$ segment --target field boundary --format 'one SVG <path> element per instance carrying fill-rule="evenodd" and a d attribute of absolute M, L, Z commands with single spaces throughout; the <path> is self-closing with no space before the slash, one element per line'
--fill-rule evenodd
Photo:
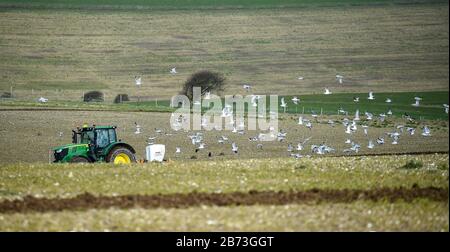
<path fill-rule="evenodd" d="M 198 206 L 240 206 L 265 205 L 306 204 L 304 203 L 317 204 L 322 202 L 343 203 L 349 203 L 360 200 L 373 201 L 386 201 L 393 202 L 399 200 L 410 202 L 416 199 L 425 198 L 433 201 L 448 202 L 449 194 L 448 188 L 429 187 L 421 188 L 415 184 L 410 188 L 401 187 L 397 188 L 379 188 L 368 190 L 342 189 L 313 189 L 305 191 L 258 191 L 223 193 L 205 193 L 195 192 L 184 194 L 179 193 L 173 194 L 105 196 L 96 196 L 89 193 L 81 194 L 73 198 L 37 198 L 33 196 L 27 196 L 20 200 L 7 200 L 0 202 L 0 213 L 54 212 L 56 211 L 73 210 L 101 209 L 112 208 L 128 209 L 137 207 L 149 209 L 154 208 L 184 208 Z"/>

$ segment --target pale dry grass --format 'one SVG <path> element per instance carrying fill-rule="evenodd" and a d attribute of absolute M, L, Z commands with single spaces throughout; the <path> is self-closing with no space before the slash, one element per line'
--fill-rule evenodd
<path fill-rule="evenodd" d="M 0 12 L 0 89 L 7 92 L 12 83 L 15 87 L 16 95 L 25 99 L 42 95 L 55 99 L 79 100 L 84 89 L 100 89 L 105 91 L 108 100 L 112 100 L 115 94 L 124 92 L 133 95 L 166 98 L 178 93 L 183 82 L 193 72 L 203 68 L 223 72 L 228 79 L 228 93 L 242 92 L 241 83 L 248 82 L 254 85 L 254 92 L 284 94 L 322 92 L 323 87 L 337 87 L 334 76 L 338 72 L 345 75 L 348 83 L 334 92 L 365 92 L 370 89 L 375 91 L 448 90 L 448 4 L 417 5 L 251 10 L 165 11 L 41 11 L 37 10 L 7 11 Z M 133 79 L 136 74 L 143 75 L 143 86 L 140 91 L 134 87 Z M 181 74 L 173 76 L 168 72 L 175 65 Z M 300 83 L 297 79 L 298 75 L 303 75 L 306 79 Z M 44 89 L 31 95 L 31 88 Z M 63 89 L 58 94 L 54 89 Z"/>
<path fill-rule="evenodd" d="M 49 213 L 11 214 L 0 214 L 0 230 L 5 231 L 367 231 L 449 231 L 448 204 L 423 200 L 412 203 L 377 203 L 360 201 L 348 204 L 291 205 L 279 206 L 243 206 L 221 207 L 199 207 L 184 209 L 135 209 L 125 210 L 111 209 L 107 210 L 69 211 Z"/>

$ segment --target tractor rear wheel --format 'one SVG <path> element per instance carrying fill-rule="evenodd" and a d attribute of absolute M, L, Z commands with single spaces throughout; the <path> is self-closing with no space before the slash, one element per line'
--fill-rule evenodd
<path fill-rule="evenodd" d="M 106 159 L 107 162 L 111 162 L 115 164 L 126 164 L 135 163 L 136 161 L 135 155 L 128 149 L 123 147 L 117 147 L 110 151 Z"/>
<path fill-rule="evenodd" d="M 75 156 L 77 157 L 73 157 L 70 161 L 70 163 L 87 163 L 90 161 L 87 158 L 79 156 Z"/>

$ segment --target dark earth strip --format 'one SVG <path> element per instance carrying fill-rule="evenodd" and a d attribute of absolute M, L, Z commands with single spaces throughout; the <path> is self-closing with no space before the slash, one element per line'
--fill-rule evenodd
<path fill-rule="evenodd" d="M 343 189 L 313 189 L 305 191 L 258 191 L 223 193 L 206 193 L 194 192 L 186 194 L 129 195 L 117 196 L 97 196 L 87 193 L 82 194 L 72 198 L 38 198 L 31 196 L 27 196 L 20 200 L 5 200 L 0 203 L 0 213 L 12 213 L 45 212 L 71 210 L 104 209 L 115 207 L 115 208 L 126 209 L 137 207 L 144 208 L 184 208 L 204 205 L 211 206 L 238 206 L 261 205 L 277 205 L 309 203 L 314 204 L 323 202 L 332 203 L 350 203 L 359 200 L 379 201 L 384 200 L 391 202 L 398 200 L 409 202 L 419 198 L 425 198 L 430 200 L 448 202 L 449 195 L 448 188 L 442 188 L 432 187 L 420 188 L 416 185 L 410 188 L 401 187 L 397 188 L 380 188 L 369 190 Z"/>

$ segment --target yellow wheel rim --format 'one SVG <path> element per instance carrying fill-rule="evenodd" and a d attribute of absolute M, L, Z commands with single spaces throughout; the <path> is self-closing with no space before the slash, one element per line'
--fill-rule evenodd
<path fill-rule="evenodd" d="M 114 164 L 130 164 L 131 162 L 131 160 L 129 156 L 123 153 L 121 153 L 117 155 L 114 159 Z"/>

